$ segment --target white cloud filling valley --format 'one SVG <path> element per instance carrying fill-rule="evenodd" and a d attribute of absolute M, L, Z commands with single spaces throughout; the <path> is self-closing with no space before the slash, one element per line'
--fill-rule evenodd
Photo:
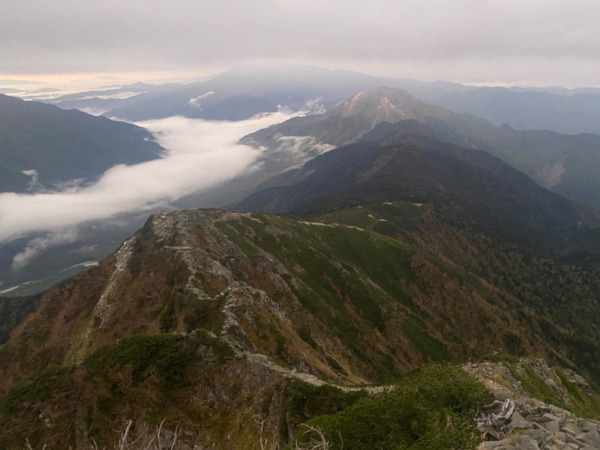
<path fill-rule="evenodd" d="M 30 238 L 26 248 L 13 258 L 13 270 L 21 269 L 40 253 L 53 246 L 76 241 L 80 225 L 94 221 L 118 218 L 122 213 L 132 213 L 167 207 L 170 202 L 226 181 L 247 170 L 260 154 L 260 150 L 237 143 L 240 138 L 252 132 L 286 120 L 292 115 L 284 111 L 271 114 L 265 114 L 242 122 L 219 122 L 175 117 L 138 123 L 153 133 L 167 152 L 159 159 L 131 166 L 121 165 L 115 166 L 104 173 L 97 183 L 86 187 L 73 187 L 58 191 L 27 194 L 9 193 L 0 193 L 0 245 L 22 238 Z"/>

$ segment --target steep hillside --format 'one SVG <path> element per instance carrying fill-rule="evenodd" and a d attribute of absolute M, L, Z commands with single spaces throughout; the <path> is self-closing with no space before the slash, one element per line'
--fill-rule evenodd
<path fill-rule="evenodd" d="M 569 358 L 586 367 L 589 375 L 596 378 L 598 371 L 595 356 L 599 350 L 600 336 L 596 329 L 597 294 L 599 276 L 597 214 L 540 187 L 521 173 L 484 152 L 456 147 L 419 136 L 354 144 L 333 150 L 313 160 L 287 177 L 289 185 L 268 188 L 251 196 L 241 204 L 241 208 L 282 213 L 298 218 L 364 227 L 411 242 L 424 251 L 478 276 L 512 294 L 538 313 L 539 318 L 553 322 L 544 325 L 546 335 L 553 345 L 568 348 Z M 413 203 L 412 211 L 427 212 L 408 219 L 402 208 L 396 211 L 394 206 L 398 201 Z"/>
<path fill-rule="evenodd" d="M 547 343 L 555 349 L 552 353 L 563 364 L 569 365 L 555 351 L 561 352 L 591 379 L 599 381 L 600 367 L 596 361 L 600 350 L 600 337 L 596 324 L 599 319 L 597 293 L 600 288 L 600 268 L 596 260 L 591 262 L 581 257 L 567 259 L 554 251 L 542 251 L 504 239 L 492 238 L 478 230 L 470 229 L 460 225 L 451 225 L 433 208 L 397 202 L 385 202 L 339 210 L 311 219 L 322 222 L 357 226 L 408 242 L 417 248 L 468 273 L 476 275 L 523 302 L 524 309 L 512 309 L 506 313 L 520 315 L 527 311 L 535 315 L 540 322 Z M 517 350 L 513 348 L 510 353 L 515 354 Z"/>
<path fill-rule="evenodd" d="M 191 433 L 185 438 L 203 445 L 218 441 L 220 448 L 233 448 L 246 439 L 258 440 L 261 420 L 271 439 L 286 440 L 295 428 L 282 411 L 289 379 L 299 378 L 318 385 L 326 381 L 357 386 L 394 379 L 430 361 L 465 361 L 495 350 L 560 358 L 569 365 L 568 351 L 548 345 L 544 327 L 552 325 L 551 319 L 540 320 L 532 309 L 513 296 L 449 262 L 369 227 L 301 222 L 264 214 L 236 214 L 215 210 L 191 210 L 156 214 L 107 261 L 47 292 L 36 312 L 14 329 L 8 342 L 0 346 L 0 377 L 3 390 L 0 411 L 7 424 L 0 433 L 0 442 L 22 442 L 26 436 L 43 443 L 57 435 L 75 445 L 91 437 L 108 444 L 124 418 L 134 420 L 138 431 L 166 417 L 171 430 L 178 423 Z M 403 216 L 408 221 L 426 212 L 412 205 Z M 233 445 L 222 442 L 230 433 Z M 33 382 L 15 384 L 33 376 Z"/>
<path fill-rule="evenodd" d="M 11 331 L 31 313 L 37 308 L 43 294 L 38 294 L 27 297 L 20 297 L 4 298 L 0 297 L 0 344 L 5 343 L 8 339 Z"/>
<path fill-rule="evenodd" d="M 29 186 L 50 188 L 57 184 L 74 179 L 94 180 L 107 169 L 118 164 L 133 164 L 157 158 L 162 148 L 154 142 L 152 135 L 145 130 L 133 125 L 92 116 L 78 111 L 66 111 L 53 106 L 35 102 L 27 102 L 0 94 L 0 191 L 24 192 Z"/>
<path fill-rule="evenodd" d="M 359 143 L 332 150 L 308 162 L 300 169 L 279 178 L 288 185 L 271 187 L 250 196 L 237 206 L 241 211 L 258 210 L 274 213 L 286 213 L 295 216 L 304 216 L 360 204 L 397 200 L 432 204 L 437 212 L 450 222 L 525 243 L 556 243 L 569 238 L 581 227 L 587 225 L 596 227 L 598 222 L 593 213 L 585 215 L 566 199 L 538 186 L 522 173 L 483 151 L 466 149 L 420 136 L 401 136 Z"/>
<path fill-rule="evenodd" d="M 423 133 L 442 141 L 465 147 L 485 150 L 507 162 L 528 175 L 541 185 L 594 208 L 600 209 L 600 182 L 596 174 L 600 168 L 600 137 L 592 134 L 564 135 L 549 131 L 517 131 L 507 125 L 498 127 L 487 121 L 469 114 L 458 114 L 442 107 L 424 103 L 402 90 L 381 87 L 369 92 L 358 94 L 335 108 L 322 115 L 291 119 L 285 122 L 251 134 L 242 139 L 244 143 L 257 146 L 265 146 L 272 150 L 279 148 L 286 138 L 312 137 L 315 144 L 343 145 L 363 139 L 381 122 L 397 122 L 409 119 L 416 120 L 424 126 Z M 312 148 L 307 144 L 306 150 Z"/>
<path fill-rule="evenodd" d="M 443 319 L 440 314 L 427 314 L 428 322 L 424 321 L 422 308 L 434 307 L 430 302 L 436 291 L 445 298 L 454 295 L 473 304 L 468 313 L 488 317 L 480 323 L 499 320 L 500 311 L 482 301 L 482 296 L 496 295 L 479 281 L 456 272 L 405 243 L 356 227 L 304 223 L 269 215 L 245 215 L 201 210 L 157 214 L 116 253 L 116 268 L 112 270 L 113 259 L 49 292 L 44 298 L 40 312 L 18 328 L 2 350 L 4 363 L 12 360 L 12 351 L 21 360 L 25 352 L 32 370 L 39 370 L 48 363 L 61 363 L 67 354 L 74 363 L 101 346 L 133 332 L 190 331 L 201 325 L 210 328 L 239 307 L 246 312 L 232 323 L 230 340 L 237 348 L 258 349 L 267 355 L 332 379 L 345 379 L 361 382 L 386 378 L 418 366 L 429 357 L 435 360 L 466 357 L 474 348 L 468 341 L 478 335 L 477 330 L 459 326 L 463 307 L 454 312 L 450 304 L 437 305 L 449 309 Z M 88 320 L 75 347 L 65 339 L 47 340 L 51 336 L 86 322 Z M 262 321 L 271 333 L 277 334 L 269 323 L 281 331 L 280 342 L 263 341 L 255 325 Z M 428 354 L 402 332 L 403 325 L 429 343 Z M 29 330 L 47 342 L 43 348 L 23 346 Z M 337 372 L 320 360 L 334 353 L 341 367 Z M 453 342 L 441 342 L 445 328 L 455 337 Z M 402 353 L 391 341 L 406 340 Z M 314 346 L 296 338 L 303 333 Z M 38 368 L 34 365 L 39 351 L 43 357 Z M 484 343 L 488 338 L 482 333 L 476 339 Z M 495 345 L 490 337 L 488 351 Z M 78 292 L 85 285 L 85 297 Z M 76 309 L 67 313 L 62 307 Z M 295 344 L 288 350 L 284 343 Z M 4 370 L 5 376 L 16 369 Z M 50 317 L 57 321 L 54 329 Z"/>
<path fill-rule="evenodd" d="M 598 423 L 575 418 L 600 416 L 594 384 L 600 383 L 600 321 L 597 213 L 536 185 L 530 178 L 488 153 L 441 142 L 435 120 L 425 123 L 427 108 L 403 92 L 386 99 L 365 94 L 341 106 L 322 132 L 355 124 L 337 135 L 355 143 L 326 152 L 303 166 L 268 182 L 271 186 L 246 200 L 242 207 L 286 213 L 287 218 L 262 212 L 236 213 L 219 210 L 186 210 L 157 213 L 113 254 L 93 268 L 52 288 L 41 298 L 27 299 L 33 314 L 15 314 L 14 302 L 2 301 L 4 343 L 0 347 L 0 447 L 17 448 L 28 443 L 34 447 L 111 448 L 177 444 L 174 448 L 267 448 L 308 446 L 313 439 L 324 439 L 347 448 L 389 448 L 400 445 L 422 448 L 475 448 L 482 440 L 481 430 L 494 439 L 541 445 L 558 442 L 557 429 L 581 445 L 595 442 Z M 503 395 L 486 378 L 502 383 L 515 400 L 517 414 L 498 429 L 477 429 L 473 420 L 486 404 Z M 310 135 L 314 153 L 330 150 Z M 562 369 L 553 369 L 529 355 L 543 358 Z"/>

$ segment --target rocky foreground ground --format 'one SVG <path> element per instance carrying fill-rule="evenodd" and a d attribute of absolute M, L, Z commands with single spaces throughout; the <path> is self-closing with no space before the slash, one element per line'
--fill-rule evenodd
<path fill-rule="evenodd" d="M 600 422 L 579 417 L 565 409 L 532 398 L 504 364 L 493 362 L 464 365 L 465 370 L 475 376 L 491 390 L 499 401 L 496 410 L 487 413 L 488 418 L 495 413 L 496 417 L 501 416 L 500 409 L 510 401 L 514 407 L 508 416 L 495 421 L 495 426 L 480 426 L 481 431 L 486 435 L 487 440 L 478 446 L 478 450 L 546 450 L 562 449 L 585 450 L 600 449 Z M 564 403 L 569 405 L 572 401 L 554 369 L 550 368 L 542 359 L 521 359 L 520 368 L 528 367 L 536 374 L 552 389 L 563 398 Z M 584 392 L 588 391 L 589 387 L 582 378 L 570 371 L 565 371 L 570 381 Z"/>

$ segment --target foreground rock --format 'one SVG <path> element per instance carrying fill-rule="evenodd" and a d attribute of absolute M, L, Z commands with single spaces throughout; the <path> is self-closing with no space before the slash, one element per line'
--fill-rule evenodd
<path fill-rule="evenodd" d="M 600 421 L 582 418 L 563 408 L 544 402 L 532 397 L 522 385 L 530 379 L 536 377 L 555 393 L 555 399 L 561 399 L 565 407 L 578 407 L 577 399 L 573 397 L 573 385 L 581 392 L 591 393 L 591 389 L 582 378 L 570 371 L 550 368 L 545 361 L 538 359 L 522 359 L 515 363 L 491 362 L 464 365 L 465 370 L 477 378 L 489 388 L 497 398 L 506 402 L 497 402 L 498 410 L 510 401 L 514 406 L 510 416 L 496 422 L 494 427 L 479 426 L 486 440 L 477 448 L 481 450 L 538 449 L 559 449 L 588 450 L 600 448 Z M 514 374 L 526 373 L 529 378 L 518 379 Z M 570 386 L 565 386 L 559 373 L 565 378 L 565 373 Z M 500 415 L 497 411 L 490 411 L 488 415 L 496 414 Z M 593 397 L 588 396 L 591 403 Z"/>

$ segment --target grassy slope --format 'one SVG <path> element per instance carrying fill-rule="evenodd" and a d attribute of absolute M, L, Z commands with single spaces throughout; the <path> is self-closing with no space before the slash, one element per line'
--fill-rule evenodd
<path fill-rule="evenodd" d="M 65 347 L 48 361 L 62 361 L 13 388 L 0 403 L 0 412 L 7 421 L 3 441 L 16 445 L 26 436 L 46 443 L 50 433 L 66 439 L 75 422 L 77 434 L 109 445 L 122 417 L 136 417 L 151 425 L 166 417 L 168 428 L 182 423 L 201 442 L 217 441 L 230 432 L 236 442 L 257 442 L 259 430 L 251 414 L 268 415 L 277 410 L 276 423 L 268 422 L 269 438 L 286 442 L 300 424 L 315 415 L 332 414 L 354 403 L 359 397 L 347 398 L 325 390 L 285 384 L 277 374 L 233 353 L 227 341 L 239 333 L 224 326 L 226 319 L 221 312 L 226 305 L 238 317 L 244 336 L 242 344 L 285 368 L 307 371 L 338 382 L 367 383 L 393 380 L 426 362 L 460 360 L 498 349 L 518 353 L 545 353 L 536 319 L 522 304 L 515 317 L 509 311 L 520 303 L 443 257 L 443 252 L 423 252 L 420 231 L 430 212 L 426 206 L 387 202 L 338 212 L 318 218 L 322 223 L 301 222 L 266 214 L 234 215 L 213 211 L 205 213 L 217 230 L 200 224 L 190 229 L 199 251 L 208 250 L 231 272 L 234 279 L 251 287 L 246 298 L 229 305 L 228 284 L 209 270 L 190 274 L 177 254 L 181 230 L 162 242 L 154 238 L 151 221 L 141 230 L 119 292 L 120 320 L 105 337 L 97 330 L 96 340 L 108 343 L 88 356 L 82 365 L 69 366 Z M 198 297 L 186 287 L 186 281 L 202 286 L 205 296 Z M 329 399 L 329 407 L 312 411 L 316 397 Z M 52 294 L 60 299 L 60 289 L 77 292 L 77 283 L 67 283 Z M 434 430 L 429 420 L 422 426 L 427 439 L 439 439 L 426 430 Z M 72 330 L 73 342 L 77 342 L 84 330 Z M 469 441 L 470 434 L 458 433 L 454 438 Z M 38 325 L 40 336 L 55 335 Z M 115 346 L 114 337 L 146 332 L 123 338 Z M 447 420 L 447 416 L 424 416 L 434 420 Z M 158 332 L 192 332 L 186 336 Z M 62 309 L 53 308 L 59 323 Z M 43 302 L 44 312 L 52 306 Z M 464 419 L 453 416 L 458 424 Z"/>

